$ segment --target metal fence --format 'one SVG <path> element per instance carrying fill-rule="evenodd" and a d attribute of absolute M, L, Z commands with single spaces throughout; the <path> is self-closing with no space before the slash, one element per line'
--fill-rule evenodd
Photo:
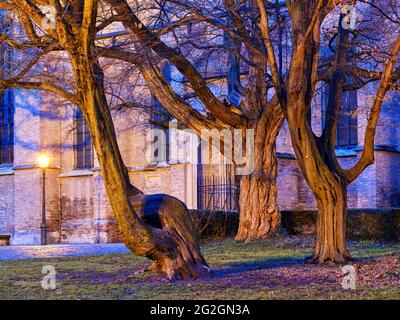
<path fill-rule="evenodd" d="M 235 177 L 212 176 L 210 177 L 198 177 L 197 186 L 197 194 L 198 210 L 209 210 L 231 212 L 239 212 L 239 185 L 235 181 Z"/>

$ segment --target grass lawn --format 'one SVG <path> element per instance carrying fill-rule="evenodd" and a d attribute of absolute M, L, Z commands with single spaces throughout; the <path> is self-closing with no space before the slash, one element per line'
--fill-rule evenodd
<path fill-rule="evenodd" d="M 203 253 L 216 274 L 213 278 L 186 283 L 180 282 L 171 283 L 154 273 L 133 274 L 138 270 L 148 264 L 147 260 L 130 254 L 10 261 L 0 261 L 0 299 L 400 299 L 400 244 L 350 243 L 350 250 L 355 260 L 353 264 L 357 271 L 357 290 L 344 290 L 341 285 L 342 277 L 342 266 L 326 265 L 320 266 L 303 264 L 303 258 L 311 253 L 312 243 L 311 239 L 290 237 L 280 237 L 248 244 L 238 243 L 230 239 L 203 245 Z M 41 286 L 42 275 L 41 270 L 44 265 L 53 265 L 57 272 L 57 289 L 44 291 Z"/>

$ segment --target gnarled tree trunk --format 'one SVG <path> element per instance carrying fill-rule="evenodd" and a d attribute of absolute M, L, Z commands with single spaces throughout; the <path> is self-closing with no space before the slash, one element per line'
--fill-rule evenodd
<path fill-rule="evenodd" d="M 240 177 L 240 194 L 239 198 L 240 214 L 240 219 L 238 232 L 235 238 L 236 240 L 248 242 L 254 240 L 266 238 L 274 233 L 279 229 L 280 221 L 280 212 L 277 203 L 277 161 L 275 149 L 275 141 L 264 150 L 260 150 L 255 151 L 264 153 L 264 166 L 255 170 L 251 175 Z"/>
<path fill-rule="evenodd" d="M 299 126 L 293 126 L 292 137 L 293 144 L 300 167 L 316 199 L 318 208 L 316 243 L 313 256 L 307 261 L 311 263 L 323 263 L 327 262 L 344 263 L 352 259 L 347 249 L 346 240 L 346 214 L 347 206 L 346 183 L 332 170 L 333 165 L 323 159 L 320 154 L 317 146 L 309 136 L 313 134 L 308 124 L 302 126 L 305 122 L 298 121 Z M 292 114 L 288 116 L 291 118 Z"/>
<path fill-rule="evenodd" d="M 254 161 L 254 170 L 252 174 L 241 177 L 240 186 L 240 219 L 238 232 L 235 239 L 239 241 L 243 241 L 247 242 L 259 239 L 264 239 L 277 232 L 280 225 L 280 212 L 277 203 L 277 173 L 278 167 L 276 153 L 276 139 L 284 119 L 284 115 L 275 97 L 270 103 L 267 110 L 262 114 L 255 126 Z"/>
<path fill-rule="evenodd" d="M 171 237 L 177 248 L 171 248 L 173 252 L 178 250 L 175 254 L 180 255 L 184 259 L 171 259 L 169 251 L 159 258 L 155 259 L 150 269 L 155 270 L 160 270 L 168 274 L 173 270 L 185 269 L 183 274 L 191 274 L 193 278 L 209 273 L 207 267 L 205 271 L 203 266 L 208 266 L 201 253 L 198 238 L 191 221 L 188 210 L 185 204 L 177 198 L 163 194 L 149 195 L 137 194 L 130 197 L 131 204 L 141 220 L 147 224 L 164 231 Z M 167 246 L 164 250 L 171 250 Z M 181 275 L 183 271 L 179 271 Z M 185 278 L 181 276 L 177 278 Z"/>
<path fill-rule="evenodd" d="M 321 175 L 325 177 L 317 183 L 318 188 L 313 187 L 313 192 L 317 201 L 318 212 L 317 223 L 316 243 L 313 254 L 308 261 L 310 263 L 323 263 L 328 262 L 341 263 L 345 263 L 352 260 L 346 244 L 346 220 L 347 198 L 347 193 L 345 184 L 337 180 L 331 172 L 325 172 Z"/>
<path fill-rule="evenodd" d="M 124 239 L 124 243 L 136 254 L 153 260 L 152 268 L 163 272 L 172 280 L 188 280 L 209 275 L 209 267 L 202 256 L 186 206 L 178 199 L 166 195 L 150 196 L 145 196 L 137 189 L 131 185 L 126 167 L 123 162 L 118 146 L 112 119 L 104 92 L 103 83 L 103 73 L 99 65 L 92 61 L 90 51 L 84 54 L 76 53 L 70 53 L 77 86 L 77 93 L 83 102 L 82 108 L 92 136 L 104 179 L 106 189 L 111 205 Z M 138 208 L 137 212 L 134 207 Z"/>
<path fill-rule="evenodd" d="M 291 138 L 298 162 L 302 172 L 316 199 L 318 207 L 318 217 L 316 243 L 315 251 L 309 262 L 317 262 L 321 263 L 328 262 L 343 263 L 351 259 L 351 258 L 346 246 L 345 221 L 345 216 L 347 207 L 346 194 L 346 185 L 338 173 L 333 170 L 335 166 L 332 159 L 322 155 L 307 118 L 307 113 L 302 111 L 297 105 L 302 103 L 302 99 L 296 99 L 291 96 L 292 92 L 288 92 L 293 108 L 288 108 L 288 120 L 290 124 Z"/>
<path fill-rule="evenodd" d="M 292 142 L 300 168 L 317 201 L 318 209 L 318 217 L 316 243 L 315 251 L 309 262 L 323 263 L 328 262 L 343 263 L 351 259 L 351 258 L 346 246 L 345 217 L 347 207 L 346 194 L 346 184 L 334 170 L 334 165 L 330 160 L 323 157 L 313 136 L 312 130 L 308 122 L 305 118 L 307 115 L 303 112 L 299 112 L 300 108 L 288 109 L 288 118 L 290 125 Z M 292 99 L 294 105 L 302 100 Z"/>
<path fill-rule="evenodd" d="M 287 115 L 292 143 L 300 168 L 317 201 L 318 209 L 316 244 L 314 252 L 308 262 L 322 263 L 326 262 L 343 263 L 351 258 L 346 246 L 345 220 L 346 208 L 346 182 L 341 173 L 335 154 L 336 126 L 337 116 L 333 115 L 326 118 L 326 122 L 321 136 L 317 137 L 312 130 L 309 116 L 317 79 L 320 27 L 326 13 L 319 11 L 321 2 L 311 1 L 300 1 L 293 6 L 293 29 L 298 31 L 293 35 L 293 51 L 287 83 Z M 333 92 L 335 86 L 340 87 L 340 81 L 342 77 L 339 72 L 334 74 L 330 91 Z M 341 102 L 341 97 L 331 95 L 328 108 L 332 107 L 332 102 Z M 344 38 L 341 34 L 337 40 L 337 46 L 343 45 Z M 339 65 L 342 60 L 342 56 L 336 54 L 336 60 Z M 314 12 L 312 19 L 309 12 Z"/>

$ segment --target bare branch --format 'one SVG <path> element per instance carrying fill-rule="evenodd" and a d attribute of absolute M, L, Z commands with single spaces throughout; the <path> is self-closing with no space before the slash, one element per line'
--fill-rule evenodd
<path fill-rule="evenodd" d="M 400 49 L 400 36 L 398 36 L 391 50 L 390 55 L 385 65 L 381 81 L 374 100 L 369 116 L 364 139 L 364 149 L 361 158 L 354 167 L 346 171 L 346 179 L 349 184 L 358 177 L 364 169 L 374 162 L 374 145 L 376 129 L 378 122 L 383 101 L 388 90 L 389 89 L 393 72 L 394 66 L 399 57 L 398 56 Z"/>

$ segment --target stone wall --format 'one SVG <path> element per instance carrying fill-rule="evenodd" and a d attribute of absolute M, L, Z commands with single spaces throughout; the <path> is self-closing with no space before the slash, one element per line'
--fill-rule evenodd
<path fill-rule="evenodd" d="M 388 152 L 382 151 L 376 153 L 376 165 L 378 174 L 376 176 L 376 202 L 378 207 L 383 208 L 396 208 L 400 207 L 400 180 L 399 182 L 400 174 L 400 153 L 394 152 Z"/>
<path fill-rule="evenodd" d="M 76 170 L 60 175 L 60 203 L 61 211 L 60 242 L 65 243 L 101 243 L 122 241 L 122 239 L 107 197 L 101 174 L 98 170 Z M 175 196 L 185 202 L 190 202 L 188 191 L 190 191 L 186 186 L 187 173 L 189 165 L 181 164 L 176 164 L 163 167 L 143 170 L 129 170 L 131 179 L 134 185 L 147 194 L 166 193 Z"/>
<path fill-rule="evenodd" d="M 11 169 L 5 168 L 0 168 L 0 214 L 0 234 L 12 234 L 14 230 L 14 195 L 14 176 Z"/>
<path fill-rule="evenodd" d="M 74 176 L 67 177 L 67 176 L 61 178 L 61 196 L 60 200 L 61 206 L 61 242 L 75 243 L 78 242 L 86 242 L 93 243 L 98 242 L 99 235 L 97 231 L 99 221 L 95 215 L 93 193 L 93 180 L 92 175 L 72 177 Z"/>
<path fill-rule="evenodd" d="M 400 153 L 375 150 L 375 163 L 367 168 L 355 181 L 348 186 L 347 191 L 349 208 L 395 208 L 400 206 L 400 185 L 398 179 L 400 175 Z M 278 201 L 279 207 L 283 210 L 309 210 L 316 209 L 316 203 L 313 195 L 301 172 L 295 158 L 288 156 L 280 155 L 278 162 Z M 354 165 L 361 155 L 361 152 L 351 151 L 344 151 L 339 158 L 339 162 L 343 168 L 348 169 Z"/>
<path fill-rule="evenodd" d="M 41 172 L 36 163 L 39 152 L 48 152 L 52 159 L 51 167 L 47 170 L 46 189 L 46 200 L 49 243 L 79 242 L 99 243 L 121 241 L 121 237 L 107 198 L 98 162 L 95 155 L 93 168 L 78 170 L 74 166 L 73 135 L 73 118 L 74 108 L 69 105 L 60 107 L 60 101 L 51 94 L 30 94 L 21 89 L 16 95 L 15 130 L 15 162 L 13 167 L 0 168 L 0 233 L 13 233 L 12 244 L 40 244 L 41 200 Z M 190 209 L 197 209 L 197 164 L 188 164 L 188 159 L 197 159 L 196 155 L 189 157 L 197 147 L 195 140 L 182 133 L 172 132 L 181 147 L 172 151 L 170 163 L 150 164 L 148 157 L 149 142 L 147 135 L 150 128 L 146 123 L 148 115 L 130 110 L 113 113 L 118 141 L 124 161 L 128 168 L 131 179 L 134 185 L 146 193 L 165 193 L 173 195 L 185 202 Z M 400 185 L 398 178 L 400 173 L 398 145 L 400 130 L 398 125 L 399 115 L 385 105 L 378 130 L 377 142 L 382 146 L 376 150 L 376 162 L 362 173 L 360 177 L 348 187 L 348 204 L 350 208 L 387 208 L 400 206 Z M 278 205 L 283 210 L 314 210 L 316 205 L 314 197 L 303 176 L 294 157 L 287 125 L 285 122 L 277 140 L 278 160 Z M 349 168 L 360 158 L 362 150 L 358 147 L 351 150 L 339 150 L 339 162 L 345 168 Z M 205 167 L 203 171 L 204 175 L 220 175 L 227 174 L 225 165 Z M 312 122 L 317 134 L 321 132 L 321 112 L 312 114 Z M 366 115 L 359 113 L 359 145 L 361 146 Z"/>

